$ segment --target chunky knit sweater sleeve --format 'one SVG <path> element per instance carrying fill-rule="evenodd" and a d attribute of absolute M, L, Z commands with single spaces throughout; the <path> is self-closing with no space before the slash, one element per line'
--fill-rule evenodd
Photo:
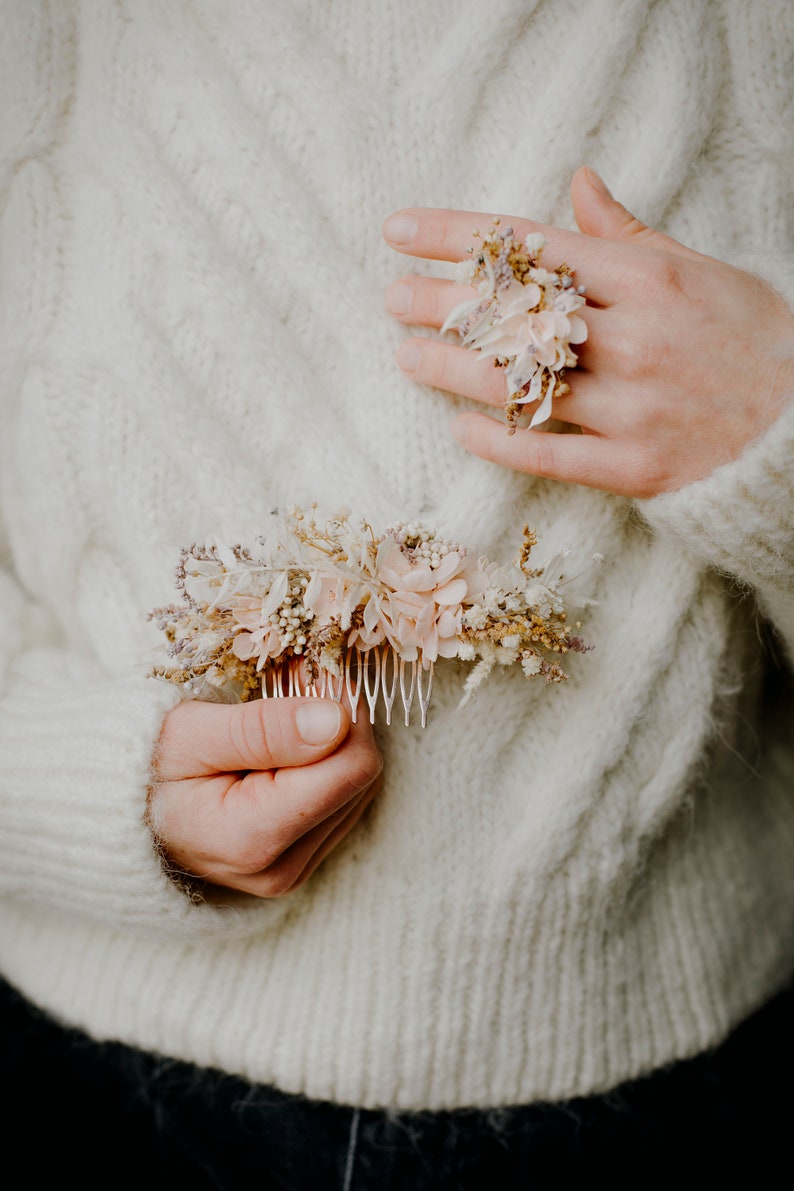
<path fill-rule="evenodd" d="M 737 462 L 718 468 L 710 477 L 677 491 L 639 504 L 656 533 L 677 536 L 685 546 L 709 565 L 756 591 L 762 611 L 769 617 L 788 644 L 790 658 L 794 656 L 794 459 L 794 392 L 784 402 L 778 419 L 769 432 L 750 444 Z M 794 307 L 794 252 L 743 253 L 732 262 L 765 280 Z M 794 357 L 794 338 L 788 351 Z M 736 399 L 733 394 L 726 394 L 726 400 Z"/>
<path fill-rule="evenodd" d="M 762 612 L 773 624 L 787 648 L 789 659 L 794 658 L 794 523 L 791 512 L 794 502 L 794 479 L 790 462 L 794 454 L 794 396 L 786 402 L 778 419 L 770 431 L 748 447 L 739 460 L 719 468 L 705 480 L 638 504 L 656 533 L 680 542 L 684 548 L 718 571 L 738 581 L 739 586 L 755 592 Z"/>
<path fill-rule="evenodd" d="M 748 446 L 740 459 L 715 471 L 710 477 L 675 492 L 637 503 L 654 532 L 680 543 L 695 556 L 756 594 L 761 610 L 773 623 L 794 658 L 794 421 L 794 396 L 792 392 L 772 430 Z M 763 279 L 794 308 L 794 259 L 791 194 L 794 183 L 790 113 L 794 108 L 794 78 L 790 66 L 793 13 L 785 3 L 755 5 L 733 0 L 713 8 L 712 17 L 718 23 L 728 51 L 723 96 L 732 113 L 722 133 L 723 151 L 729 160 L 743 137 L 752 144 L 753 169 L 737 171 L 731 181 L 752 214 L 750 239 L 767 228 L 768 246 L 759 246 L 738 235 L 719 255 Z M 741 400 L 741 394 L 726 393 L 726 401 Z M 681 227 L 681 235 L 686 243 L 688 229 Z M 794 342 L 790 343 L 789 356 L 794 355 Z"/>
<path fill-rule="evenodd" d="M 153 752 L 165 712 L 175 703 L 174 690 L 146 679 L 145 650 L 125 651 L 125 616 L 132 625 L 139 616 L 125 601 L 125 574 L 86 576 L 92 546 L 72 514 L 65 515 L 48 547 L 61 556 L 44 561 L 35 542 L 23 539 L 11 462 L 27 437 L 43 433 L 40 407 L 70 400 L 37 349 L 51 336 L 62 302 L 63 221 L 67 217 L 62 178 L 53 157 L 66 137 L 76 69 L 75 14 L 68 5 L 7 6 L 3 49 L 10 58 L 0 76 L 4 85 L 0 204 L 3 212 L 0 304 L 3 350 L 2 518 L 0 522 L 0 590 L 3 618 L 0 658 L 0 893 L 44 906 L 52 904 L 119 925 L 148 925 L 167 932 L 200 921 L 176 874 L 166 873 L 145 818 Z M 117 582 L 119 664 L 107 665 L 92 647 L 74 615 L 80 584 Z M 51 443 L 53 466 L 40 483 L 60 485 L 65 509 L 78 496 L 81 480 L 56 432 Z M 203 929 L 221 932 L 230 930 L 230 915 L 206 910 Z M 58 577 L 58 592 L 45 574 L 52 562 Z"/>

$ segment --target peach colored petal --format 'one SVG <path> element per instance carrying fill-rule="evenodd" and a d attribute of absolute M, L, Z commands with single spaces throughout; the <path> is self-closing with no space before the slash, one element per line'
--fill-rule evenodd
<path fill-rule="evenodd" d="M 427 604 L 427 600 L 416 593 L 401 591 L 397 591 L 392 594 L 390 598 L 391 605 L 398 613 L 414 619 Z"/>
<path fill-rule="evenodd" d="M 250 633 L 246 632 L 241 632 L 235 637 L 232 649 L 233 653 L 241 660 L 249 660 L 257 651 L 257 644 Z"/>
<path fill-rule="evenodd" d="M 439 634 L 445 638 L 456 637 L 460 629 L 460 611 L 454 613 L 447 607 L 438 618 L 437 623 Z"/>
<path fill-rule="evenodd" d="M 425 660 L 432 662 L 437 660 L 439 649 L 438 633 L 434 624 L 422 637 L 421 642 L 422 653 Z"/>
<path fill-rule="evenodd" d="M 588 329 L 585 320 L 578 316 L 573 315 L 568 318 L 570 326 L 570 331 L 568 337 L 569 342 L 573 344 L 578 344 L 584 342 L 588 336 Z"/>
<path fill-rule="evenodd" d="M 423 607 L 416 618 L 416 628 L 420 636 L 429 631 L 435 622 L 435 606 L 433 602 L 428 602 Z"/>
<path fill-rule="evenodd" d="M 467 593 L 467 584 L 465 579 L 461 577 L 457 577 L 434 591 L 434 599 L 437 604 L 442 605 L 452 605 L 459 604 L 465 597 Z"/>
<path fill-rule="evenodd" d="M 457 637 L 446 638 L 439 636 L 438 647 L 438 655 L 442 657 L 449 658 L 457 656 L 458 648 L 458 642 Z"/>
<path fill-rule="evenodd" d="M 461 569 L 465 562 L 465 557 L 456 551 L 451 551 L 443 557 L 439 565 L 433 573 L 435 580 L 435 586 L 440 587 L 450 579 Z"/>

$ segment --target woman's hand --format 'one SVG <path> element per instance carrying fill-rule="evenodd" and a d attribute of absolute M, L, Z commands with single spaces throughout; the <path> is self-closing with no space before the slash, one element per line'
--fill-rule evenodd
<path fill-rule="evenodd" d="M 554 399 L 553 418 L 583 432 L 562 434 L 522 429 L 510 436 L 502 420 L 473 412 L 458 416 L 451 430 L 471 453 L 515 469 L 633 497 L 648 497 L 684 486 L 740 455 L 745 447 L 774 422 L 783 400 L 794 392 L 794 315 L 780 296 L 755 276 L 698 253 L 643 225 L 615 201 L 592 170 L 581 168 L 572 181 L 573 206 L 581 234 L 510 217 L 500 218 L 519 238 L 538 230 L 548 239 L 541 264 L 553 270 L 564 262 L 574 269 L 576 284 L 585 286 L 589 305 L 579 312 L 588 324 L 588 340 L 578 347 L 579 366 L 566 374 L 571 393 Z M 398 352 L 398 363 L 414 380 L 498 407 L 506 404 L 505 372 L 476 352 L 449 342 L 423 337 L 405 340 Z M 411 209 L 390 215 L 382 229 L 389 244 L 402 253 L 433 260 L 463 261 L 477 231 L 488 232 L 494 216 L 449 210 Z M 413 275 L 391 285 L 386 297 L 388 309 L 405 324 L 439 328 L 453 307 L 476 291 L 449 281 Z"/>
<path fill-rule="evenodd" d="M 155 758 L 155 781 L 150 794 L 149 813 L 151 825 L 171 867 L 214 884 L 268 898 L 283 895 L 301 886 L 356 823 L 377 791 L 382 764 L 369 721 L 352 724 L 346 707 L 329 699 L 297 697 L 257 700 L 234 706 L 188 701 L 177 705 L 165 718 Z"/>

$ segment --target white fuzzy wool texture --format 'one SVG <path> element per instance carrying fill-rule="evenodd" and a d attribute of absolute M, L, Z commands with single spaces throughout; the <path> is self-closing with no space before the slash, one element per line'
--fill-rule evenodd
<path fill-rule="evenodd" d="M 393 361 L 404 332 L 384 312 L 382 289 L 410 267 L 383 243 L 380 224 L 392 210 L 415 205 L 514 213 L 573 228 L 568 182 L 581 163 L 598 168 L 627 208 L 697 249 L 728 260 L 752 250 L 756 267 L 793 302 L 791 4 L 694 0 L 507 0 L 375 5 L 368 0 L 162 3 L 158 0 L 3 0 L 0 326 L 2 358 L 3 633 L 0 637 L 0 949 L 4 974 L 36 1003 L 89 1032 L 332 1101 L 407 1109 L 519 1103 L 598 1091 L 713 1044 L 786 981 L 794 966 L 794 797 L 789 703 L 773 714 L 763 672 L 794 638 L 794 406 L 736 462 L 679 492 L 640 503 L 502 470 L 467 455 L 449 436 L 450 415 L 466 401 L 409 383 Z M 163 871 L 144 818 L 151 751 L 175 692 L 145 676 L 156 641 L 147 610 L 174 598 L 171 575 L 180 545 L 214 534 L 241 540 L 259 533 L 272 505 L 347 505 L 379 526 L 414 518 L 494 559 L 514 556 L 525 520 L 537 528 L 540 554 L 568 545 L 575 561 L 600 551 L 584 633 L 596 649 L 570 660 L 571 681 L 555 688 L 499 672 L 459 711 L 463 666 L 440 664 L 428 728 L 378 725 L 386 787 L 358 826 L 297 895 L 271 902 L 234 896 L 197 904 Z"/>

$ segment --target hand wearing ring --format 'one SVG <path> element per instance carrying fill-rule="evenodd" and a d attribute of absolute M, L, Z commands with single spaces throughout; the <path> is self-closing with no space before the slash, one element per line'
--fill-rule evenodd
<path fill-rule="evenodd" d="M 522 240 L 515 238 L 512 227 L 501 230 L 497 219 L 487 236 L 480 236 L 481 246 L 470 248 L 471 257 L 456 268 L 457 280 L 477 284 L 477 294 L 453 308 L 440 331 L 457 330 L 462 344 L 492 358 L 496 366 L 505 368 L 507 384 L 507 422 L 513 434 L 524 405 L 536 406 L 528 428 L 545 423 L 551 417 L 553 398 L 570 392 L 564 377 L 566 369 L 577 365 L 578 358 L 572 347 L 587 340 L 587 325 L 576 313 L 585 303 L 583 287 L 576 288 L 567 265 L 553 272 L 541 267 L 540 259 L 547 240 L 540 234 L 532 232 Z"/>
<path fill-rule="evenodd" d="M 511 434 L 503 419 L 468 411 L 455 419 L 451 430 L 471 453 L 516 470 L 638 498 L 651 497 L 704 477 L 731 460 L 773 423 L 784 400 L 794 392 L 794 315 L 781 297 L 757 276 L 701 254 L 644 225 L 612 197 L 597 174 L 583 166 L 572 179 L 571 194 L 580 233 L 502 215 L 498 227 L 510 228 L 516 241 L 539 235 L 546 241 L 543 264 L 547 270 L 571 269 L 587 293 L 587 339 L 578 346 L 575 370 L 568 374 L 570 389 L 554 395 L 554 418 L 580 433 L 555 434 L 536 427 Z M 504 368 L 494 368 L 494 360 L 449 339 L 421 337 L 404 340 L 396 360 L 415 381 L 504 409 L 508 393 Z M 400 253 L 430 260 L 460 262 L 470 258 L 476 230 L 493 226 L 494 215 L 424 208 L 399 211 L 384 221 L 385 240 Z M 403 323 L 440 330 L 463 299 L 475 300 L 478 292 L 455 281 L 410 274 L 392 285 L 385 296 L 389 310 Z"/>

